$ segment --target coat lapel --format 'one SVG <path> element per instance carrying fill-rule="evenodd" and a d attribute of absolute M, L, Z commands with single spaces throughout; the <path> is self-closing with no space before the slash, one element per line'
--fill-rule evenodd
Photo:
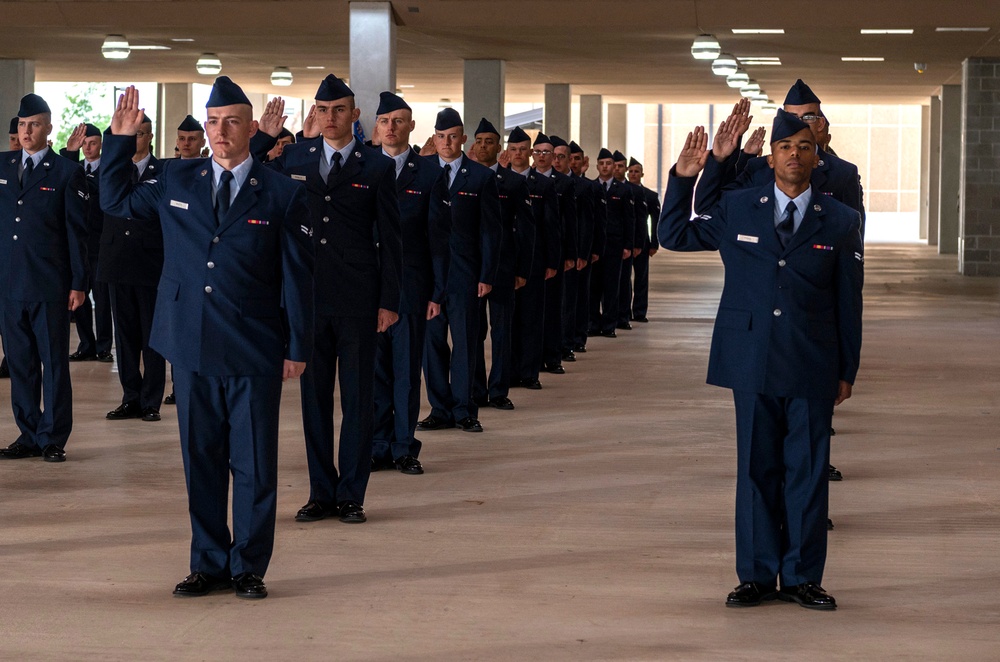
<path fill-rule="evenodd" d="M 791 252 L 806 243 L 815 234 L 822 228 L 822 218 L 825 214 L 825 211 L 822 198 L 825 197 L 814 189 L 807 210 L 798 230 L 794 234 L 783 252 L 786 253 Z"/>
<path fill-rule="evenodd" d="M 783 250 L 776 233 L 774 222 L 774 211 L 776 203 L 774 199 L 774 186 L 770 184 L 759 189 L 759 193 L 754 202 L 755 207 L 753 227 L 759 234 L 758 239 L 760 246 L 776 255 L 782 254 Z"/>
<path fill-rule="evenodd" d="M 215 219 L 212 186 L 213 169 L 210 160 L 207 160 L 202 169 L 196 172 L 192 183 L 193 199 L 199 201 L 196 205 L 189 205 L 189 209 L 207 210 L 207 214 L 193 214 L 192 217 L 209 228 L 212 233 L 218 232 L 218 226 Z"/>
<path fill-rule="evenodd" d="M 409 153 L 404 166 L 397 179 L 397 192 L 401 192 L 405 190 L 408 185 L 415 179 L 419 169 L 418 155 L 411 149 Z"/>
<path fill-rule="evenodd" d="M 54 157 L 50 148 L 33 170 L 30 176 L 21 188 L 22 193 L 32 189 L 45 179 L 49 171 L 52 167 L 52 160 Z M 23 151 L 21 157 L 23 159 Z"/>
<path fill-rule="evenodd" d="M 464 155 L 458 160 L 451 163 L 452 167 L 457 167 L 458 169 L 454 182 L 449 190 L 452 195 L 461 190 L 466 183 L 467 175 L 467 169 L 465 161 L 466 157 Z"/>
<path fill-rule="evenodd" d="M 240 219 L 256 204 L 258 192 L 260 188 L 260 170 L 264 166 L 258 161 L 254 160 L 252 167 L 225 217 L 220 224 L 219 230 L 221 234 Z"/>
<path fill-rule="evenodd" d="M 361 172 L 363 165 L 364 156 L 363 149 L 360 144 L 356 142 L 353 150 L 348 156 L 347 160 L 342 166 L 340 172 L 334 177 L 332 183 L 327 187 L 334 187 L 338 186 L 344 182 L 349 182 Z"/>

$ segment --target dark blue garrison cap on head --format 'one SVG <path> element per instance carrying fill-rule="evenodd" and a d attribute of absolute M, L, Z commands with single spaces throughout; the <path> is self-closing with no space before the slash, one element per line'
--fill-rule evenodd
<path fill-rule="evenodd" d="M 500 138 L 500 133 L 496 129 L 493 124 L 486 119 L 487 118 L 482 118 L 474 134 L 477 135 L 487 133 L 494 134 Z"/>
<path fill-rule="evenodd" d="M 434 130 L 441 131 L 461 126 L 465 126 L 459 112 L 452 108 L 445 108 L 438 113 L 435 125 Z"/>
<path fill-rule="evenodd" d="M 770 141 L 772 144 L 778 141 L 789 138 L 803 130 L 809 130 L 810 126 L 796 116 L 781 109 L 778 109 L 772 126 L 771 137 Z M 812 137 L 811 130 L 810 131 L 810 137 Z"/>
<path fill-rule="evenodd" d="M 631 167 L 635 166 L 639 166 L 643 165 L 639 162 L 633 157 L 632 156 L 629 160 L 628 166 Z"/>
<path fill-rule="evenodd" d="M 385 114 L 399 110 L 412 110 L 410 106 L 399 96 L 389 91 L 384 91 L 380 93 L 380 101 L 376 112 L 376 116 Z"/>
<path fill-rule="evenodd" d="M 187 115 L 180 125 L 177 128 L 178 131 L 194 132 L 199 131 L 203 132 L 204 130 L 203 126 L 191 115 Z"/>
<path fill-rule="evenodd" d="M 583 154 L 584 150 L 574 141 L 570 141 L 569 145 L 571 154 Z"/>
<path fill-rule="evenodd" d="M 216 80 L 213 86 L 207 103 L 205 108 L 214 108 L 240 104 L 253 106 L 241 88 L 236 84 L 227 76 L 220 76 Z"/>
<path fill-rule="evenodd" d="M 530 137 L 517 125 L 509 134 L 507 142 L 510 143 L 519 143 L 523 142 L 530 141 Z"/>
<path fill-rule="evenodd" d="M 330 73 L 321 83 L 314 97 L 318 101 L 332 101 L 347 97 L 355 97 L 353 91 L 345 84 L 343 80 Z"/>
<path fill-rule="evenodd" d="M 783 105 L 792 105 L 821 104 L 820 100 L 807 85 L 799 78 L 789 90 L 784 100 Z"/>
<path fill-rule="evenodd" d="M 18 134 L 18 129 L 19 117 L 13 117 L 10 122 L 10 129 L 9 134 Z"/>
<path fill-rule="evenodd" d="M 549 137 L 549 141 L 553 146 L 553 148 L 564 147 L 569 147 L 565 140 L 557 136 L 553 135 Z"/>
<path fill-rule="evenodd" d="M 46 113 L 51 113 L 49 106 L 43 98 L 33 93 L 29 93 L 23 97 L 20 102 L 20 106 L 18 112 L 18 117 L 23 118 Z"/>
<path fill-rule="evenodd" d="M 627 160 L 624 154 L 623 154 L 619 151 L 617 150 L 613 153 L 613 157 L 612 157 L 615 162 L 620 162 L 625 161 Z"/>
<path fill-rule="evenodd" d="M 598 156 L 598 160 L 606 159 L 610 159 L 614 160 L 614 156 L 611 151 L 606 148 L 602 147 L 599 152 Z"/>
<path fill-rule="evenodd" d="M 537 135 L 533 144 L 533 145 L 546 144 L 551 144 L 551 141 L 549 137 L 543 133 L 539 132 Z"/>
<path fill-rule="evenodd" d="M 89 123 L 85 123 L 85 137 L 100 137 L 103 133 L 97 128 L 99 127 Z"/>

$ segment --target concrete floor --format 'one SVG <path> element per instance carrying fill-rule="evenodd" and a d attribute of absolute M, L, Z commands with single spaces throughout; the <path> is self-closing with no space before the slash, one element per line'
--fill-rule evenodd
<path fill-rule="evenodd" d="M 840 601 L 837 613 L 818 613 L 780 602 L 749 610 L 726 609 L 722 602 L 733 585 L 734 425 L 730 392 L 704 385 L 711 324 L 722 281 L 717 255 L 658 254 L 654 259 L 651 322 L 612 340 L 597 338 L 564 376 L 543 376 L 544 391 L 514 390 L 515 412 L 485 411 L 481 436 L 454 431 L 424 433 L 425 476 L 377 473 L 369 484 L 366 525 L 293 522 L 308 493 L 296 384 L 285 390 L 276 553 L 266 580 L 272 597 L 260 602 L 240 601 L 226 593 L 189 601 L 171 598 L 173 585 L 187 574 L 189 531 L 176 425 L 171 410 L 161 423 L 105 421 L 103 414 L 119 402 L 118 379 L 104 363 L 73 365 L 76 425 L 62 466 L 31 460 L 0 462 L 0 659 L 217 660 L 718 660 L 766 659 L 1000 660 L 1000 454 L 1000 282 L 955 275 L 955 259 L 921 246 L 873 246 L 868 250 L 863 361 L 854 396 L 836 415 L 833 460 L 847 478 L 831 488 L 835 524 L 824 586 Z M 15 438 L 9 407 L 3 403 L 0 424 L 3 445 Z"/>

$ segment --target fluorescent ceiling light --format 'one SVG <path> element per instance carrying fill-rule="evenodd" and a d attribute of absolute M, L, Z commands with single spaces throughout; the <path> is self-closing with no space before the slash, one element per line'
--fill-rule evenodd
<path fill-rule="evenodd" d="M 913 34 L 914 30 L 912 29 L 861 29 L 859 33 L 869 35 L 892 35 Z"/>
<path fill-rule="evenodd" d="M 410 89 L 415 88 L 415 85 L 411 84 L 407 85 L 401 83 L 398 87 L 402 89 Z"/>
<path fill-rule="evenodd" d="M 274 69 L 270 77 L 270 82 L 276 86 L 290 86 L 293 81 L 293 76 L 290 70 L 286 67 L 281 67 L 279 66 Z"/>
<path fill-rule="evenodd" d="M 842 57 L 841 60 L 845 62 L 883 62 L 885 58 L 883 57 Z"/>
<path fill-rule="evenodd" d="M 721 47 L 717 39 L 711 35 L 704 34 L 695 38 L 691 48 L 691 53 L 694 58 L 700 60 L 714 60 L 721 54 Z"/>
<path fill-rule="evenodd" d="M 312 65 L 306 67 L 307 70 L 322 70 L 326 68 L 324 66 Z"/>
<path fill-rule="evenodd" d="M 785 33 L 784 29 L 732 29 L 732 34 L 783 34 Z"/>
<path fill-rule="evenodd" d="M 937 27 L 935 31 L 938 32 L 988 32 L 992 28 L 986 27 Z"/>
<path fill-rule="evenodd" d="M 194 38 L 171 38 L 172 43 L 173 42 L 194 42 Z"/>
<path fill-rule="evenodd" d="M 739 89 L 742 97 L 750 98 L 762 92 L 760 86 L 755 80 L 751 79 Z"/>
<path fill-rule="evenodd" d="M 737 71 L 727 76 L 726 81 L 728 86 L 732 88 L 740 88 L 749 81 L 749 75 L 742 69 L 738 69 Z"/>
<path fill-rule="evenodd" d="M 134 51 L 139 50 L 155 51 L 166 50 L 171 50 L 171 48 L 167 46 L 157 45 L 131 45 L 130 49 Z"/>
<path fill-rule="evenodd" d="M 768 111 L 775 111 L 777 108 L 777 104 L 772 100 L 769 99 L 762 105 L 762 109 Z"/>
<path fill-rule="evenodd" d="M 739 60 L 741 64 L 753 66 L 779 66 L 782 64 L 779 57 L 741 57 Z"/>

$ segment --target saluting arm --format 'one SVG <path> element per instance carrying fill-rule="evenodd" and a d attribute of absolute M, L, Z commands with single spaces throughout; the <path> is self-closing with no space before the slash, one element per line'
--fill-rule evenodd
<path fill-rule="evenodd" d="M 130 86 L 119 97 L 109 130 L 110 134 L 106 134 L 103 146 L 103 157 L 100 172 L 101 208 L 107 213 L 117 216 L 148 220 L 158 218 L 158 206 L 163 194 L 164 187 L 162 178 L 141 183 L 133 187 L 131 174 L 134 168 L 132 158 L 136 149 L 136 135 L 144 117 L 144 111 L 139 106 L 139 95 L 134 86 Z"/>
<path fill-rule="evenodd" d="M 725 222 L 721 215 L 721 208 L 715 207 L 710 215 L 701 216 L 691 221 L 692 198 L 696 177 L 704 167 L 709 154 L 707 150 L 707 135 L 703 127 L 699 126 L 687 136 L 684 147 L 675 165 L 671 170 L 658 229 L 658 241 L 665 248 L 678 251 L 718 250 Z"/>

